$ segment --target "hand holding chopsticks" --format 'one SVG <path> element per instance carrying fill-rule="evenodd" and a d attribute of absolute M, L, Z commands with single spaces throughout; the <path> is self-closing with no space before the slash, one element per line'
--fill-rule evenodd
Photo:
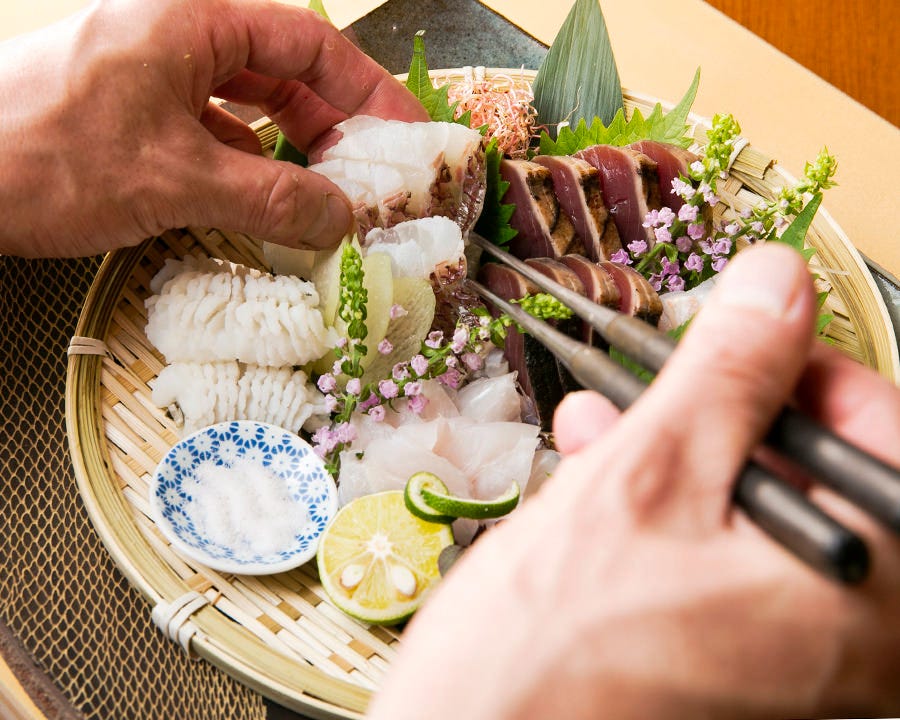
<path fill-rule="evenodd" d="M 803 494 L 756 463 L 749 462 L 742 472 L 734 489 L 734 500 L 763 529 L 813 567 L 846 583 L 860 582 L 867 574 L 869 563 L 868 550 L 860 538 L 812 504 Z M 894 530 L 900 532 L 900 472 L 841 439 L 800 413 L 787 408 L 774 424 L 765 442 L 815 475 L 818 479 Z M 470 240 L 563 302 L 593 327 L 612 345 L 649 370 L 658 371 L 674 349 L 674 341 L 645 323 L 596 304 L 558 284 L 475 235 Z M 475 284 L 474 289 L 511 316 L 551 350 L 584 387 L 598 391 L 623 410 L 643 392 L 645 384 L 600 351 L 577 342 Z"/>

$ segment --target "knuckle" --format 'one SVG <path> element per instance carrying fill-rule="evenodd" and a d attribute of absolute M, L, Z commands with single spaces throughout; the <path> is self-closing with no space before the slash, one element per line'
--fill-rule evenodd
<path fill-rule="evenodd" d="M 301 207 L 302 183 L 300 177 L 294 172 L 279 172 L 270 181 L 262 194 L 263 202 L 260 208 L 257 224 L 260 232 L 265 234 L 273 239 L 286 239 L 298 234 L 298 225 L 301 220 Z"/>

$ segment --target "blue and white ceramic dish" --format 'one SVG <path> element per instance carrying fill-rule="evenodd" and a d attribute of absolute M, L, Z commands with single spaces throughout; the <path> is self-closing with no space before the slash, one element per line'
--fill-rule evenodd
<path fill-rule="evenodd" d="M 152 518 L 173 546 L 184 555 L 216 570 L 241 574 L 268 574 L 286 571 L 307 562 L 315 556 L 320 536 L 336 512 L 338 503 L 335 483 L 310 445 L 298 436 L 276 426 L 250 421 L 233 421 L 210 426 L 183 439 L 170 449 L 158 466 L 151 482 L 149 497 Z M 307 520 L 286 546 L 263 554 L 248 552 L 246 545 L 215 542 L 198 530 L 202 519 L 191 516 L 196 505 L 191 495 L 191 488 L 196 487 L 198 467 L 221 468 L 226 472 L 237 463 L 246 468 L 249 462 L 284 482 L 284 503 L 295 503 L 304 506 Z M 249 522 L 262 523 L 272 522 L 272 517 L 249 517 Z M 295 511 L 299 513 L 299 508 L 282 505 L 273 512 Z"/>

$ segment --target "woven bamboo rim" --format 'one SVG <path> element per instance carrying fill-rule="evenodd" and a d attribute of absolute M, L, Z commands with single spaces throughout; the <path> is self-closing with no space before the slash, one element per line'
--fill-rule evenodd
<path fill-rule="evenodd" d="M 109 254 L 95 278 L 78 324 L 76 348 L 89 348 L 91 355 L 74 350 L 68 362 L 66 415 L 71 454 L 81 493 L 93 523 L 120 569 L 151 604 L 168 603 L 194 590 L 209 601 L 190 618 L 197 629 L 190 646 L 193 652 L 275 701 L 310 716 L 324 718 L 361 718 L 370 695 L 394 657 L 399 634 L 395 629 L 368 628 L 342 614 L 326 601 L 311 564 L 285 574 L 258 578 L 221 574 L 179 557 L 147 517 L 147 484 L 158 462 L 177 437 L 172 421 L 151 403 L 148 383 L 165 365 L 142 331 L 146 319 L 143 305 L 149 281 L 166 257 L 203 253 L 258 267 L 265 266 L 258 243 L 243 235 L 212 230 L 171 230 L 136 247 Z M 834 288 L 828 309 L 837 316 L 830 333 L 838 346 L 897 382 L 900 372 L 896 341 L 884 304 L 859 255 L 828 214 L 820 210 L 807 241 L 819 249 L 818 264 L 845 274 L 821 271 Z M 771 196 L 789 177 L 765 155 L 748 144 L 736 158 L 725 192 L 736 209 L 760 196 Z M 488 69 L 487 76 L 502 75 L 517 83 L 531 81 L 532 71 Z M 656 99 L 626 92 L 626 108 L 649 111 Z M 278 132 L 266 118 L 254 128 L 270 149 Z M 702 142 L 708 122 L 693 116 L 695 138 Z M 462 69 L 434 73 L 447 80 L 462 79 Z"/>

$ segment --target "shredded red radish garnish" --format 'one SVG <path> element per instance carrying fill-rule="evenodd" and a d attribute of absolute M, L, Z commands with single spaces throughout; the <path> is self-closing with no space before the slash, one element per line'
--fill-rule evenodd
<path fill-rule="evenodd" d="M 471 111 L 471 127 L 476 128 L 488 125 L 487 138 L 497 138 L 499 151 L 510 157 L 524 157 L 534 132 L 534 124 L 537 113 L 532 104 L 533 94 L 529 83 L 523 77 L 517 80 L 506 75 L 496 75 L 489 79 L 485 77 L 484 68 L 465 68 L 463 81 L 451 84 L 448 95 L 449 102 L 459 102 L 456 111 L 456 117 Z M 438 79 L 439 85 L 445 82 Z"/>

